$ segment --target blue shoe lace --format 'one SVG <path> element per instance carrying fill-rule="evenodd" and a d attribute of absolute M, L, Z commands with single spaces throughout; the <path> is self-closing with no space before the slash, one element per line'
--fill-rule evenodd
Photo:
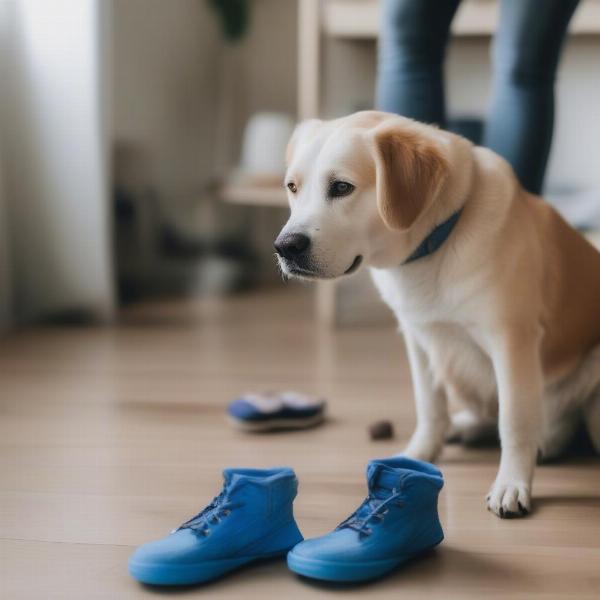
<path fill-rule="evenodd" d="M 228 490 L 225 486 L 222 491 L 200 512 L 177 528 L 172 531 L 175 532 L 184 529 L 191 529 L 198 532 L 205 537 L 209 535 L 211 525 L 215 525 L 221 522 L 221 518 L 229 515 L 233 506 L 227 497 Z"/>
<path fill-rule="evenodd" d="M 383 521 L 389 509 L 389 505 L 393 503 L 401 494 L 394 489 L 391 495 L 385 499 L 379 499 L 369 495 L 354 513 L 339 525 L 336 529 L 341 529 L 347 527 L 358 531 L 360 535 L 370 535 L 372 531 L 368 524 L 374 517 Z M 395 505 L 402 506 L 399 502 Z"/>

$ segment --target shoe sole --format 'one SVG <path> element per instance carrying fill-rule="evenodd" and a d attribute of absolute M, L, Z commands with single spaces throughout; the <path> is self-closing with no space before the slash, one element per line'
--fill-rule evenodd
<path fill-rule="evenodd" d="M 288 568 L 295 573 L 313 579 L 336 582 L 355 582 L 373 580 L 381 577 L 410 560 L 428 552 L 439 544 L 441 540 L 429 547 L 416 553 L 384 560 L 360 562 L 342 562 L 328 561 L 300 556 L 291 551 L 287 557 Z"/>
<path fill-rule="evenodd" d="M 228 415 L 227 418 L 231 425 L 240 430 L 248 432 L 262 432 L 282 430 L 304 429 L 316 426 L 322 423 L 325 419 L 324 412 L 319 414 L 304 418 L 289 418 L 269 419 L 262 421 L 247 421 L 239 420 Z"/>
<path fill-rule="evenodd" d="M 129 560 L 128 569 L 131 576 L 138 581 L 145 584 L 171 586 L 205 583 L 218 578 L 227 573 L 250 563 L 284 556 L 288 553 L 289 549 L 273 553 L 255 556 L 207 561 L 202 563 L 185 565 L 168 565 L 141 563 Z"/>

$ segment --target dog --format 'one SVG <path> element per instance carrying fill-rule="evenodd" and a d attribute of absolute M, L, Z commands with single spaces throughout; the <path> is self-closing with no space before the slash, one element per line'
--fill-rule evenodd
<path fill-rule="evenodd" d="M 486 500 L 488 509 L 500 517 L 521 516 L 530 512 L 532 479 L 539 452 L 546 458 L 559 456 L 583 421 L 596 450 L 600 451 L 600 253 L 562 219 L 548 203 L 524 190 L 506 161 L 493 152 L 451 133 L 398 116 L 370 110 L 331 121 L 309 120 L 298 125 L 289 141 L 285 182 L 292 214 L 274 243 L 283 274 L 310 280 L 345 277 L 368 265 L 381 296 L 395 313 L 405 340 L 415 396 L 417 424 L 404 454 L 427 462 L 436 460 L 448 436 L 471 440 L 493 424 L 501 440 L 501 463 Z M 450 405 L 463 408 L 451 416 Z"/>

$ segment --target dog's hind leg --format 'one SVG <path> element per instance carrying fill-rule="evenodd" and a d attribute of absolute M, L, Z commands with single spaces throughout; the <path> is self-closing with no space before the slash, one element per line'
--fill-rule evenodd
<path fill-rule="evenodd" d="M 542 461 L 553 460 L 559 457 L 576 437 L 583 422 L 588 432 L 595 449 L 600 453 L 600 345 L 592 349 L 578 367 L 562 381 L 546 389 L 544 401 L 543 423 L 540 450 Z"/>
<path fill-rule="evenodd" d="M 464 409 L 453 414 L 451 418 L 450 427 L 445 441 L 450 444 L 455 443 L 460 443 L 471 446 L 498 444 L 499 440 L 497 420 L 491 419 L 485 419 L 470 409 Z"/>
<path fill-rule="evenodd" d="M 586 398 L 583 408 L 583 420 L 595 450 L 600 454 L 600 345 L 597 345 L 591 352 L 584 365 L 582 377 L 585 385 L 583 397 Z"/>
<path fill-rule="evenodd" d="M 452 444 L 459 443 L 469 446 L 481 446 L 498 445 L 499 441 L 498 428 L 498 412 L 496 399 L 486 401 L 476 392 L 463 383 L 459 384 L 455 381 L 447 381 L 446 386 L 446 392 L 450 406 L 454 408 L 450 421 L 450 426 L 446 438 L 446 443 Z"/>
<path fill-rule="evenodd" d="M 592 396 L 584 406 L 583 412 L 585 425 L 595 450 L 600 454 L 600 387 L 594 396 Z"/>
<path fill-rule="evenodd" d="M 552 461 L 558 458 L 562 455 L 573 439 L 581 422 L 580 415 L 576 412 L 566 415 L 562 415 L 558 418 L 551 421 L 544 419 L 541 443 L 540 448 L 540 462 Z"/>

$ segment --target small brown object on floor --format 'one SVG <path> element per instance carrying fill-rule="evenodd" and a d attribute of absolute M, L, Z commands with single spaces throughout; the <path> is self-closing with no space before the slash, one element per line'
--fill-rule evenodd
<path fill-rule="evenodd" d="M 383 420 L 372 423 L 369 427 L 369 434 L 371 440 L 383 440 L 390 439 L 394 437 L 394 430 L 392 422 L 388 420 Z"/>

